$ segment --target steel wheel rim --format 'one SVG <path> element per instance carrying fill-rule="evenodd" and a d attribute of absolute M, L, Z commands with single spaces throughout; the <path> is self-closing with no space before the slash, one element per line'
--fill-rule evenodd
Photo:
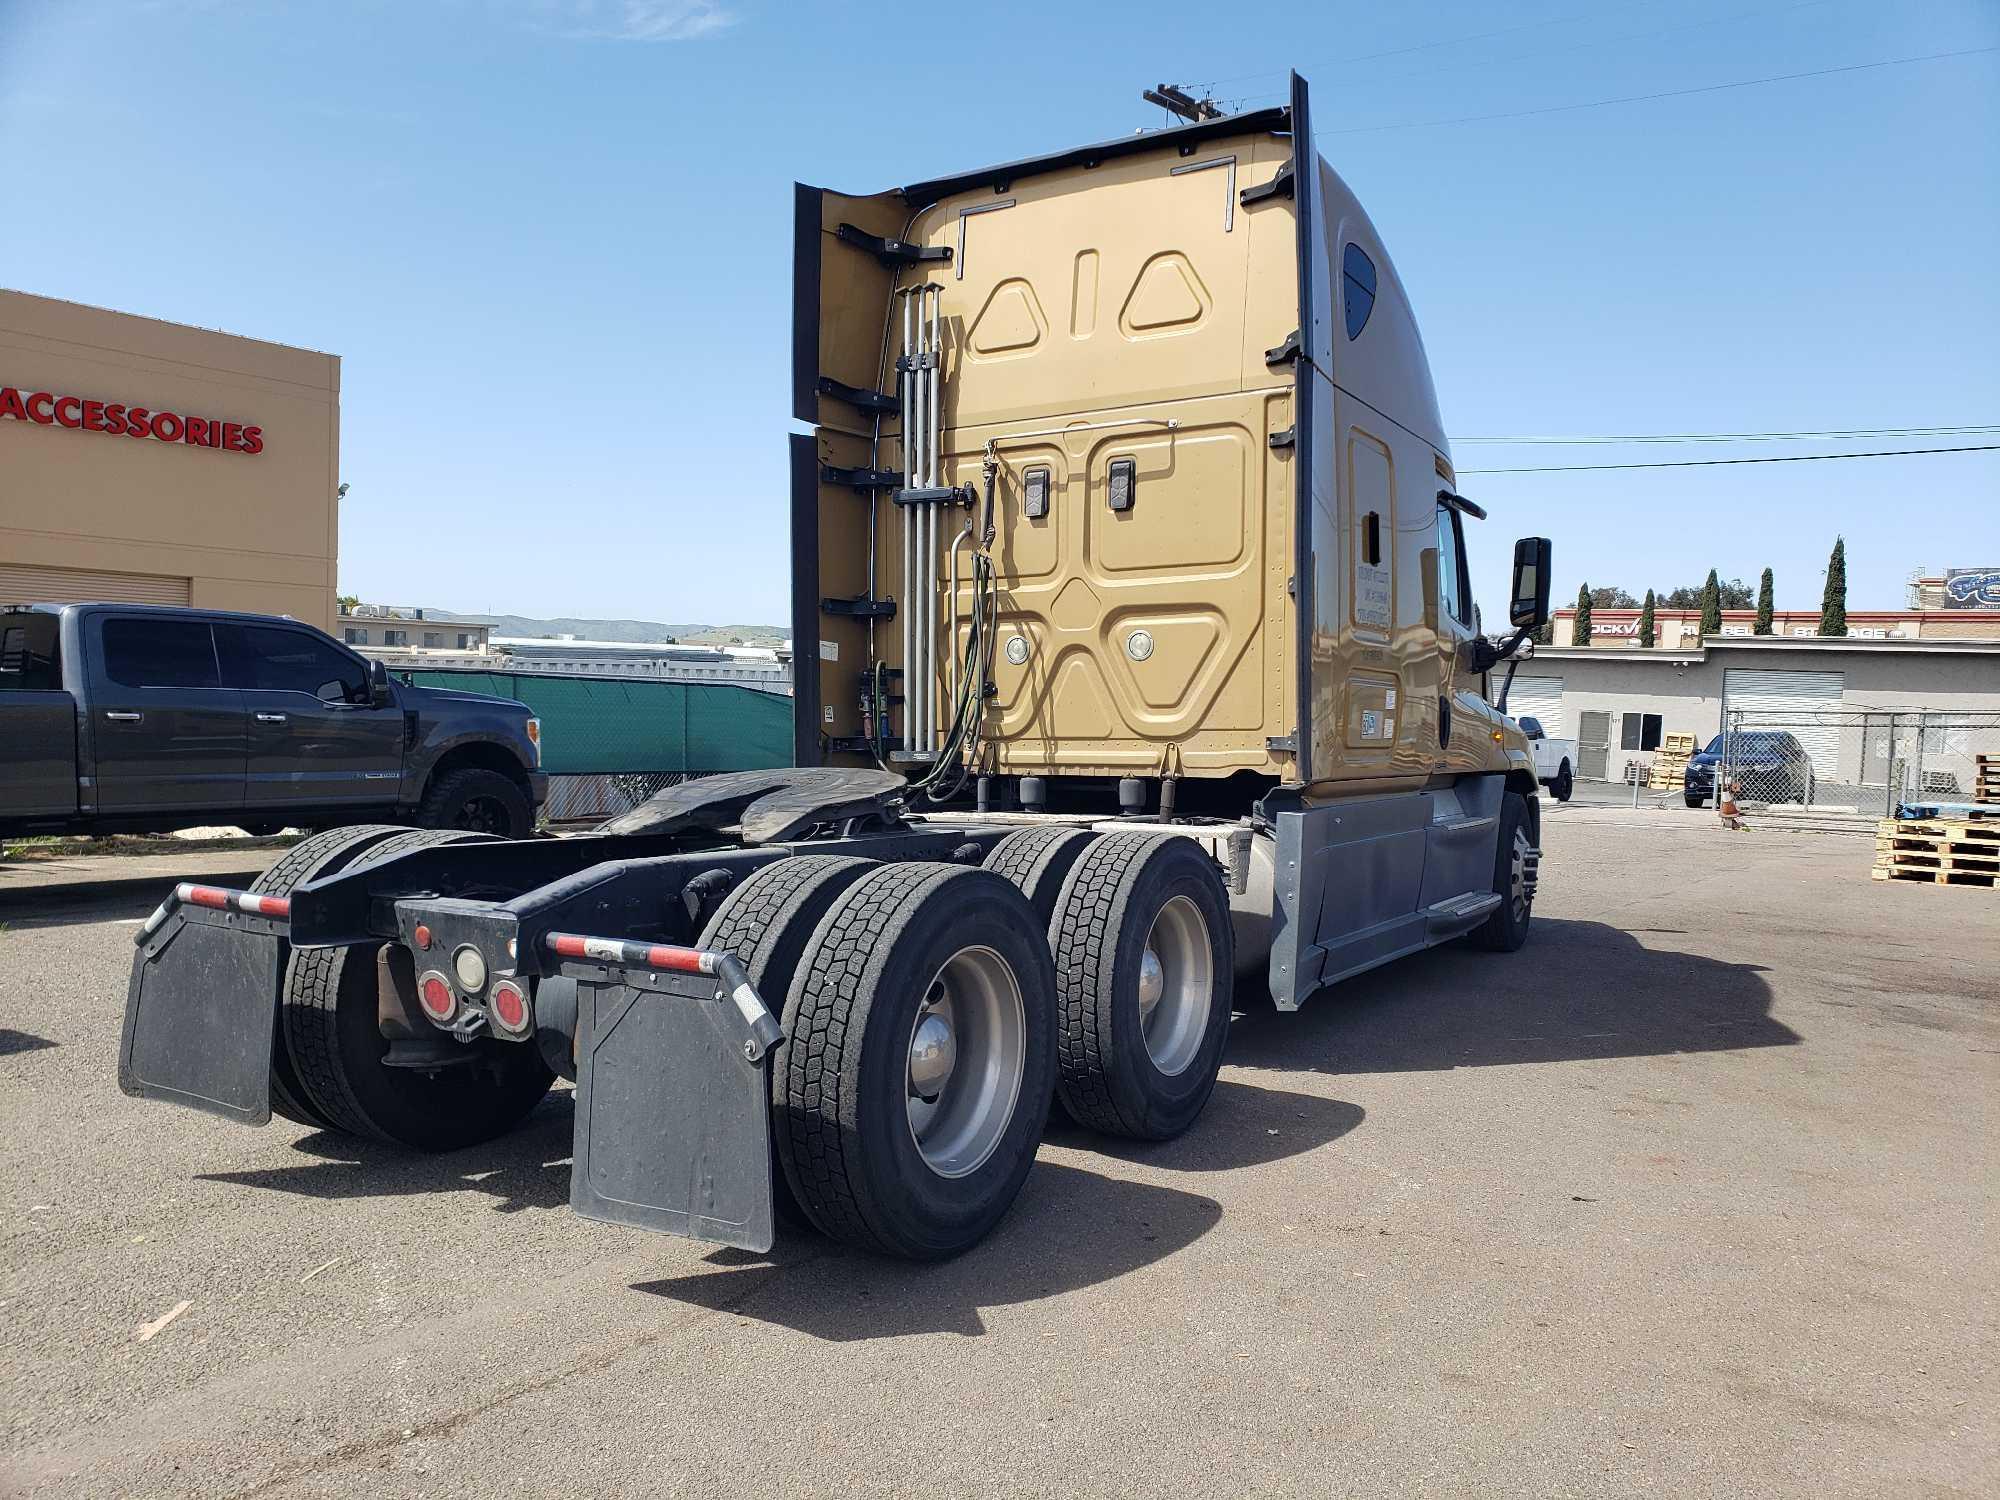
<path fill-rule="evenodd" d="M 925 1165 L 941 1178 L 962 1178 L 980 1169 L 998 1149 L 1016 1110 L 1025 1070 L 1026 1014 L 1019 982 L 1009 963 L 993 949 L 978 945 L 953 953 L 927 985 L 905 1045 L 905 1108 L 912 1141 Z"/>
<path fill-rule="evenodd" d="M 1187 1070 L 1200 1050 L 1214 1001 L 1215 976 L 1208 927 L 1200 908 L 1187 896 L 1175 896 L 1157 913 L 1142 951 L 1138 989 L 1141 1031 L 1150 1059 L 1161 1073 L 1171 1077 Z"/>
<path fill-rule="evenodd" d="M 1528 878 L 1528 855 L 1531 847 L 1523 829 L 1517 828 L 1513 840 L 1510 870 L 1510 896 L 1512 913 L 1517 923 L 1525 921 L 1532 899 L 1532 891 Z"/>

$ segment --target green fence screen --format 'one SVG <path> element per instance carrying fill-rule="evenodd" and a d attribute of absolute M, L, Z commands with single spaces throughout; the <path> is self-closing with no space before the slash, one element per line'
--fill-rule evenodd
<path fill-rule="evenodd" d="M 793 698 L 736 686 L 582 676 L 560 676 L 499 671 L 413 670 L 395 674 L 416 685 L 516 699 L 526 704 L 541 721 L 543 769 L 556 775 L 602 773 L 711 773 L 791 765 Z"/>

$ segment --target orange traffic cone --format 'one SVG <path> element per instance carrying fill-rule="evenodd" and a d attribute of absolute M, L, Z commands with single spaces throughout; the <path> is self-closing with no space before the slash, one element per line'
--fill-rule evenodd
<path fill-rule="evenodd" d="M 1733 829 L 1739 829 L 1744 826 L 1735 795 L 1739 785 L 1732 779 L 1726 783 L 1719 794 L 1717 803 L 1718 811 L 1723 826 Z"/>

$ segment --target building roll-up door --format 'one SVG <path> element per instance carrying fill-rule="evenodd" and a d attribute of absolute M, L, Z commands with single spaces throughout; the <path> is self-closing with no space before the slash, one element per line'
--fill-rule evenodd
<path fill-rule="evenodd" d="M 1820 779 L 1833 780 L 1838 776 L 1841 735 L 1841 711 L 1844 707 L 1844 673 L 1730 668 L 1724 672 L 1724 722 L 1732 728 L 1781 730 L 1793 734 L 1807 753 Z"/>
<path fill-rule="evenodd" d="M 1532 718 L 1538 720 L 1548 738 L 1564 738 L 1567 732 L 1563 708 L 1564 679 L 1560 677 L 1530 677 L 1517 675 L 1508 693 L 1507 714 L 1515 719 Z"/>
<path fill-rule="evenodd" d="M 191 578 L 0 563 L 0 605 L 47 603 L 112 602 L 184 606 L 191 605 Z"/>

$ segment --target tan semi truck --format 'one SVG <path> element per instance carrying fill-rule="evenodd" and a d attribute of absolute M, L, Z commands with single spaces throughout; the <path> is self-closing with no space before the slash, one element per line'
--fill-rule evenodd
<path fill-rule="evenodd" d="M 278 1115 L 423 1151 L 463 1146 L 510 1129 L 562 1075 L 576 1081 L 572 1205 L 584 1215 L 764 1250 L 788 1223 L 891 1254 L 934 1258 L 972 1245 L 1007 1211 L 1028 1173 L 1053 1100 L 1086 1128 L 1156 1140 L 1192 1126 L 1214 1087 L 1233 1004 L 1291 1008 L 1339 978 L 1455 937 L 1510 952 L 1528 935 L 1538 860 L 1538 787 L 1525 737 L 1488 699 L 1488 677 L 1547 616 L 1549 543 L 1517 543 L 1506 639 L 1482 635 L 1467 573 L 1463 528 L 1483 512 L 1458 492 L 1414 317 L 1387 253 L 1350 192 L 1313 149 L 1304 81 L 1288 103 L 868 196 L 796 188 L 794 415 L 814 428 L 790 440 L 798 767 L 688 782 L 584 837 L 519 841 L 380 826 L 335 830 L 298 845 L 248 891 L 179 886 L 139 933 L 121 1052 L 121 1087 L 254 1124 Z"/>

